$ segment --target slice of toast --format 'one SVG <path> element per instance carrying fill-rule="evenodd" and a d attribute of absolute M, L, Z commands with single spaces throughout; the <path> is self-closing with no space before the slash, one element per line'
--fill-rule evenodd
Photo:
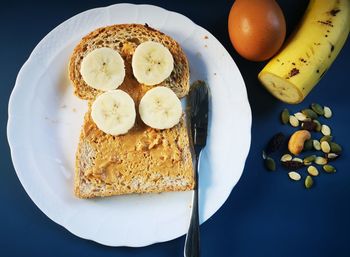
<path fill-rule="evenodd" d="M 89 100 L 89 109 L 85 116 L 76 156 L 76 164 L 74 188 L 75 195 L 81 198 L 90 198 L 98 196 L 107 196 L 134 193 L 156 193 L 168 191 L 180 191 L 191 190 L 194 186 L 192 160 L 186 123 L 184 116 L 180 123 L 170 129 L 160 130 L 153 129 L 147 126 L 141 121 L 138 111 L 139 102 L 144 94 L 152 87 L 139 84 L 133 75 L 131 64 L 132 55 L 138 44 L 150 40 L 159 42 L 168 47 L 174 58 L 174 70 L 170 76 L 159 85 L 170 87 L 179 97 L 185 96 L 189 89 L 189 69 L 187 59 L 179 44 L 168 36 L 146 25 L 132 24 L 123 24 L 98 29 L 85 36 L 76 47 L 70 60 L 69 69 L 70 78 L 73 83 L 75 95 L 83 99 Z M 135 125 L 126 135 L 114 136 L 106 134 L 97 128 L 91 117 L 91 105 L 96 96 L 101 92 L 86 85 L 79 72 L 82 59 L 91 51 L 100 47 L 109 47 L 118 51 L 124 59 L 126 71 L 124 82 L 118 88 L 128 93 L 135 102 L 137 114 Z"/>

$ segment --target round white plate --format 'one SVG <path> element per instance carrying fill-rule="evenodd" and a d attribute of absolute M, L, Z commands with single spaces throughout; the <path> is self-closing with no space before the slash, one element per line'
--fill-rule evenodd
<path fill-rule="evenodd" d="M 182 15 L 155 6 L 145 5 L 118 4 L 107 7 L 89 10 L 73 17 L 52 30 L 36 47 L 20 71 L 9 102 L 9 116 L 7 132 L 13 163 L 18 176 L 27 193 L 39 208 L 51 219 L 79 237 L 90 239 L 102 244 L 112 246 L 130 246 L 139 247 L 176 238 L 186 233 L 189 223 L 192 192 L 179 192 L 156 194 L 119 196 L 100 199 L 85 200 L 77 199 L 73 194 L 74 161 L 80 130 L 87 107 L 87 103 L 75 97 L 67 73 L 68 61 L 74 47 L 84 35 L 99 27 L 119 23 L 145 23 L 171 36 L 180 43 L 187 55 L 190 63 L 191 81 L 199 79 L 207 81 L 211 90 L 211 101 L 208 142 L 202 157 L 200 171 L 200 223 L 204 222 L 220 208 L 241 176 L 250 144 L 251 114 L 243 79 L 236 65 L 226 50 L 214 36 Z"/>

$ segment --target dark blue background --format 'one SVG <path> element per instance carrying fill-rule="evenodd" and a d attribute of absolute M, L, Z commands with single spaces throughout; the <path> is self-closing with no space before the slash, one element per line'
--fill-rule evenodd
<path fill-rule="evenodd" d="M 219 39 L 235 60 L 245 80 L 253 115 L 252 136 L 251 148 L 242 177 L 225 204 L 214 216 L 201 226 L 202 256 L 269 256 L 284 257 L 305 256 L 309 257 L 338 256 L 350 256 L 350 172 L 349 167 L 350 109 L 349 98 L 350 44 L 349 39 L 340 54 L 330 69 L 318 85 L 301 105 L 289 106 L 276 100 L 267 93 L 257 81 L 257 74 L 265 64 L 249 62 L 239 57 L 230 44 L 227 32 L 227 16 L 233 1 L 154 1 L 130 1 L 136 3 L 147 3 L 161 6 L 170 10 L 182 13 L 208 30 Z M 184 237 L 168 242 L 137 249 L 123 247 L 119 248 L 106 247 L 74 236 L 62 227 L 54 223 L 37 208 L 24 191 L 13 169 L 6 137 L 7 109 L 8 99 L 15 82 L 16 75 L 36 44 L 51 30 L 69 17 L 88 9 L 117 3 L 113 1 L 74 1 L 31 1 L 25 2 L 15 1 L 2 3 L 0 10 L 1 37 L 0 41 L 1 61 L 0 130 L 0 158 L 1 162 L 0 181 L 0 256 L 169 256 L 183 256 Z M 335 163 L 338 170 L 337 174 L 329 175 L 323 174 L 317 178 L 315 188 L 306 191 L 301 183 L 292 183 L 283 169 L 271 174 L 263 169 L 261 158 L 261 151 L 269 137 L 277 131 L 292 132 L 290 127 L 280 125 L 278 118 L 280 110 L 286 106 L 295 112 L 313 101 L 330 106 L 334 112 L 334 117 L 329 123 L 333 129 L 336 140 L 344 146 L 344 155 Z M 303 13 L 308 1 L 284 0 L 279 2 L 285 14 L 289 34 Z M 240 147 L 232 142 L 233 147 Z"/>

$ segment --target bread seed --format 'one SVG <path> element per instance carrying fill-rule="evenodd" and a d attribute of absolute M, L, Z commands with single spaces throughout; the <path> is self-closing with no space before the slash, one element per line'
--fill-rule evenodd
<path fill-rule="evenodd" d="M 327 141 L 323 141 L 322 143 L 321 141 L 321 148 L 324 153 L 329 153 L 330 151 L 330 146 L 328 142 Z"/>
<path fill-rule="evenodd" d="M 312 177 L 308 175 L 305 180 L 305 187 L 308 189 L 312 187 L 313 185 L 313 181 Z"/>
<path fill-rule="evenodd" d="M 327 165 L 329 164 L 323 166 L 324 171 L 326 171 L 328 173 L 332 173 L 336 172 L 336 169 L 331 165 Z"/>
<path fill-rule="evenodd" d="M 323 165 L 327 164 L 327 159 L 323 157 L 317 156 L 315 160 L 315 163 L 319 165 Z"/>
<path fill-rule="evenodd" d="M 295 181 L 297 181 L 301 179 L 301 175 L 298 173 L 294 171 L 292 171 L 288 173 L 288 175 L 290 178 L 291 179 Z"/>
<path fill-rule="evenodd" d="M 303 121 L 307 120 L 307 118 L 303 113 L 299 112 L 295 113 L 294 115 L 299 121 Z"/>
<path fill-rule="evenodd" d="M 290 161 L 292 160 L 292 156 L 289 154 L 284 154 L 281 158 L 282 163 L 283 162 Z"/>
<path fill-rule="evenodd" d="M 314 149 L 319 151 L 320 150 L 321 150 L 320 142 L 317 140 L 313 140 L 313 145 Z"/>
<path fill-rule="evenodd" d="M 321 131 L 323 135 L 327 136 L 331 135 L 331 131 L 330 127 L 326 125 L 322 125 L 321 130 Z"/>
<path fill-rule="evenodd" d="M 324 106 L 324 117 L 327 118 L 331 118 L 332 116 L 332 112 L 330 108 L 326 106 Z"/>
<path fill-rule="evenodd" d="M 314 176 L 318 176 L 319 174 L 319 173 L 318 169 L 314 166 L 309 166 L 307 170 L 310 175 Z"/>
<path fill-rule="evenodd" d="M 322 106 L 316 103 L 312 103 L 311 106 L 312 110 L 319 115 L 324 115 L 324 108 L 322 108 Z"/>
<path fill-rule="evenodd" d="M 284 109 L 281 114 L 281 120 L 283 124 L 287 124 L 289 121 L 289 117 L 290 115 L 288 109 Z"/>
<path fill-rule="evenodd" d="M 295 116 L 291 115 L 289 118 L 289 123 L 292 125 L 290 126 L 297 127 L 299 126 L 299 121 Z"/>

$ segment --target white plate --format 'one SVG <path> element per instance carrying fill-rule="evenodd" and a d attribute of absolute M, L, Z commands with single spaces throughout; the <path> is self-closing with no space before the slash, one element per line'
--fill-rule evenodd
<path fill-rule="evenodd" d="M 77 15 L 61 24 L 48 34 L 36 47 L 20 71 L 9 102 L 9 118 L 7 130 L 13 163 L 18 176 L 27 193 L 39 208 L 51 219 L 79 237 L 90 239 L 105 245 L 138 247 L 173 239 L 186 233 L 189 223 L 191 192 L 182 192 L 155 194 L 119 196 L 101 199 L 83 200 L 75 198 L 73 192 L 74 157 L 84 113 L 87 109 L 87 103 L 74 96 L 67 74 L 68 60 L 74 47 L 85 34 L 99 27 L 119 23 L 145 23 L 168 34 L 178 41 L 185 51 L 190 62 L 191 81 L 201 79 L 208 82 L 212 93 L 208 143 L 202 156 L 200 171 L 200 223 L 204 222 L 220 208 L 241 176 L 250 144 L 251 114 L 244 83 L 238 68 L 228 53 L 214 36 L 182 15 L 149 5 L 116 4 L 108 7 L 89 10 Z"/>

